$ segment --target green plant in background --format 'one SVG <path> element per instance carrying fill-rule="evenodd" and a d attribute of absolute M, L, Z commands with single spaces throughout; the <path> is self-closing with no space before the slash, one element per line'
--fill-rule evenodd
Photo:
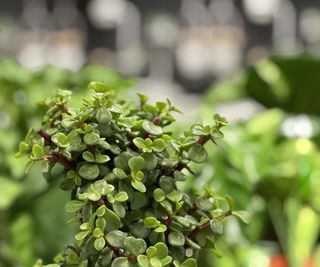
<path fill-rule="evenodd" d="M 319 76 L 317 72 L 320 61 L 306 56 L 295 58 L 273 58 L 262 61 L 235 78 L 221 82 L 208 91 L 201 108 L 201 117 L 204 121 L 221 105 L 237 102 L 249 98 L 258 102 L 260 113 L 243 122 L 232 123 L 225 130 L 225 140 L 220 152 L 209 151 L 208 162 L 202 169 L 198 180 L 185 186 L 190 189 L 196 184 L 211 184 L 221 192 L 227 192 L 232 195 L 241 209 L 249 210 L 254 217 L 250 225 L 240 225 L 230 219 L 226 227 L 225 237 L 220 244 L 224 256 L 222 260 L 208 259 L 215 266 L 235 266 L 270 266 L 270 254 L 283 253 L 288 261 L 288 266 L 302 267 L 313 254 L 318 255 L 319 217 L 319 162 L 320 157 L 319 142 L 319 110 L 316 101 L 318 94 Z M 315 256 L 314 265 L 319 266 L 319 259 Z M 263 107 L 276 108 L 267 110 Z"/>
<path fill-rule="evenodd" d="M 60 188 L 71 192 L 71 200 L 65 205 L 65 210 L 74 215 L 70 221 L 76 224 L 78 228 L 73 245 L 66 246 L 63 252 L 54 258 L 56 263 L 47 266 L 130 266 L 153 267 L 162 266 L 189 267 L 197 265 L 196 260 L 199 249 L 206 248 L 215 252 L 215 236 L 222 233 L 222 221 L 226 216 L 234 215 L 248 222 L 248 213 L 241 211 L 234 211 L 234 201 L 229 197 L 221 197 L 208 187 L 198 189 L 196 193 L 183 193 L 177 189 L 177 184 L 186 180 L 185 170 L 193 173 L 189 166 L 191 162 L 202 163 L 207 160 L 207 152 L 203 145 L 222 136 L 220 129 L 226 124 L 225 119 L 215 114 L 213 125 L 194 125 L 179 138 L 174 138 L 165 128 L 174 121 L 171 113 L 177 110 L 169 100 L 150 105 L 146 96 L 139 94 L 140 102 L 137 106 L 132 102 L 117 99 L 104 83 L 92 82 L 89 87 L 95 90 L 91 99 L 85 99 L 82 107 L 78 109 L 69 106 L 70 92 L 61 90 L 53 97 L 47 99 L 42 103 L 48 108 L 43 120 L 42 128 L 36 133 L 30 131 L 16 156 L 29 155 L 27 169 L 36 164 L 42 164 L 44 175 L 48 181 L 56 178 L 57 166 L 61 172 Z M 41 260 L 35 266 L 42 266 Z"/>
<path fill-rule="evenodd" d="M 1 90 L 0 107 L 0 186 L 2 190 L 0 197 L 0 267 L 29 266 L 40 256 L 46 259 L 50 259 L 64 243 L 71 239 L 67 235 L 68 229 L 63 228 L 67 217 L 63 212 L 59 212 L 68 198 L 67 194 L 61 195 L 56 185 L 43 182 L 36 167 L 30 174 L 24 175 L 24 159 L 17 161 L 13 156 L 21 139 L 30 127 L 39 127 L 38 121 L 43 113 L 43 107 L 35 105 L 37 101 L 54 93 L 56 88 L 69 89 L 74 92 L 73 100 L 75 104 L 90 92 L 84 89 L 92 79 L 102 81 L 116 90 L 119 95 L 128 93 L 128 89 L 136 83 L 132 80 L 126 79 L 114 71 L 100 66 L 86 66 L 76 73 L 51 66 L 46 66 L 35 71 L 27 70 L 15 61 L 7 59 L 0 59 L 0 86 Z M 46 212 L 48 205 L 55 215 L 42 216 L 43 212 Z M 51 221 L 55 221 L 55 230 Z"/>

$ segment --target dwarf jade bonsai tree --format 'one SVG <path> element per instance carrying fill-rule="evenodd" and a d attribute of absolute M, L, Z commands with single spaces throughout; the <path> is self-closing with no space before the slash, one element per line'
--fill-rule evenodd
<path fill-rule="evenodd" d="M 36 132 L 30 130 L 17 155 L 29 154 L 27 170 L 38 160 L 44 164 L 43 173 L 50 182 L 50 173 L 56 164 L 64 166 L 60 186 L 62 190 L 70 190 L 71 201 L 65 205 L 65 211 L 74 214 L 72 221 L 78 225 L 78 232 L 75 236 L 75 244 L 66 246 L 62 253 L 55 258 L 55 263 L 46 266 L 102 266 L 123 267 L 127 266 L 156 267 L 166 266 L 185 267 L 196 266 L 197 252 L 202 248 L 215 249 L 215 235 L 223 233 L 222 219 L 233 214 L 246 219 L 244 213 L 233 211 L 234 203 L 230 197 L 221 198 L 209 187 L 199 190 L 194 193 L 183 193 L 177 189 L 177 183 L 186 179 L 185 171 L 193 172 L 189 167 L 189 162 L 204 163 L 208 156 L 203 144 L 222 136 L 220 129 L 226 124 L 226 120 L 218 115 L 214 115 L 214 123 L 210 125 L 195 125 L 178 139 L 172 137 L 171 133 L 166 131 L 166 126 L 173 122 L 172 112 L 178 112 L 169 100 L 150 105 L 146 96 L 139 94 L 140 101 L 138 105 L 130 101 L 117 99 L 112 92 L 108 90 L 104 84 L 93 82 L 88 87 L 93 90 L 92 99 L 84 100 L 82 108 L 77 110 L 67 105 L 72 92 L 60 90 L 55 96 L 44 101 L 48 109 L 43 121 L 43 127 Z M 35 266 L 43 266 L 40 260 Z"/>

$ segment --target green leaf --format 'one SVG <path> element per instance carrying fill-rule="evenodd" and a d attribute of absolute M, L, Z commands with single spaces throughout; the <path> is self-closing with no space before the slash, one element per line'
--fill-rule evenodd
<path fill-rule="evenodd" d="M 113 171 L 113 172 L 117 177 L 117 178 L 121 179 L 125 179 L 127 176 L 127 175 L 122 169 L 118 168 L 114 168 Z"/>
<path fill-rule="evenodd" d="M 207 153 L 207 152 L 203 146 L 199 144 L 193 144 L 188 151 L 188 153 L 189 159 L 197 163 L 202 163 L 207 161 L 208 154 Z"/>
<path fill-rule="evenodd" d="M 75 239 L 78 241 L 82 240 L 91 232 L 88 230 L 84 231 L 82 231 L 78 233 L 75 235 Z"/>
<path fill-rule="evenodd" d="M 82 153 L 82 157 L 83 157 L 85 161 L 90 162 L 95 162 L 95 157 L 90 151 L 86 151 Z"/>
<path fill-rule="evenodd" d="M 183 227 L 188 228 L 190 227 L 190 222 L 185 218 L 181 216 L 175 216 L 174 218 L 177 222 L 183 226 Z"/>
<path fill-rule="evenodd" d="M 172 207 L 171 203 L 167 200 L 163 200 L 165 201 L 160 202 L 160 204 L 166 211 L 170 216 L 172 213 Z"/>
<path fill-rule="evenodd" d="M 193 125 L 191 128 L 191 133 L 196 136 L 201 136 L 205 134 L 204 131 L 203 126 L 201 125 Z"/>
<path fill-rule="evenodd" d="M 162 264 L 160 260 L 156 258 L 151 258 L 150 261 L 151 266 L 154 267 L 162 267 Z"/>
<path fill-rule="evenodd" d="M 84 135 L 84 142 L 88 145 L 93 145 L 97 144 L 100 138 L 100 137 L 97 133 L 93 132 L 91 132 Z"/>
<path fill-rule="evenodd" d="M 135 173 L 133 172 L 131 172 L 131 174 L 132 178 L 136 179 L 140 181 L 143 180 L 144 176 L 144 173 L 141 171 L 139 171 Z"/>
<path fill-rule="evenodd" d="M 161 127 L 156 125 L 149 121 L 144 121 L 142 125 L 143 129 L 150 134 L 157 136 L 157 135 L 161 135 L 163 132 Z"/>
<path fill-rule="evenodd" d="M 99 207 L 96 211 L 97 212 L 95 212 L 98 217 L 100 217 L 104 216 L 104 215 L 106 211 L 106 209 L 105 205 L 103 205 Z"/>
<path fill-rule="evenodd" d="M 112 263 L 111 267 L 130 267 L 132 266 L 128 260 L 127 257 L 119 257 L 115 259 Z"/>
<path fill-rule="evenodd" d="M 106 124 L 110 122 L 112 119 L 112 114 L 107 108 L 103 107 L 102 107 L 98 109 L 96 116 L 97 121 L 102 124 Z"/>
<path fill-rule="evenodd" d="M 103 234 L 100 228 L 95 228 L 93 232 L 93 236 L 96 238 L 101 237 Z"/>
<path fill-rule="evenodd" d="M 178 232 L 171 232 L 168 237 L 168 239 L 169 243 L 173 246 L 178 246 L 176 247 L 184 246 L 185 242 L 185 237 L 182 233 Z"/>
<path fill-rule="evenodd" d="M 173 202 L 177 202 L 181 200 L 182 198 L 182 194 L 181 192 L 177 190 L 174 190 L 172 191 L 165 196 L 169 199 L 169 200 Z"/>
<path fill-rule="evenodd" d="M 85 204 L 84 202 L 76 200 L 73 200 L 69 202 L 65 205 L 65 211 L 69 213 L 74 213 L 80 210 Z"/>
<path fill-rule="evenodd" d="M 114 190 L 114 186 L 110 184 L 106 183 L 108 182 L 104 180 L 99 180 L 95 182 L 91 185 L 91 187 L 95 193 L 96 192 L 102 195 L 106 195 L 113 192 Z"/>
<path fill-rule="evenodd" d="M 148 146 L 146 144 L 144 139 L 140 137 L 137 137 L 133 139 L 133 142 L 137 148 L 144 150 L 142 151 L 148 150 Z"/>
<path fill-rule="evenodd" d="M 54 134 L 51 139 L 52 139 L 53 143 L 54 143 L 60 147 L 68 147 L 67 140 L 67 136 L 62 133 L 61 133 L 57 132 L 59 133 Z"/>
<path fill-rule="evenodd" d="M 165 198 L 165 194 L 163 190 L 159 188 L 155 189 L 153 193 L 153 198 L 156 200 L 154 201 L 160 202 L 164 200 Z"/>
<path fill-rule="evenodd" d="M 188 238 L 186 238 L 187 243 L 189 244 L 191 248 L 193 248 L 197 250 L 200 250 L 201 248 L 197 243 Z"/>
<path fill-rule="evenodd" d="M 105 216 L 106 218 L 106 229 L 109 233 L 109 231 L 117 230 L 119 229 L 121 225 L 121 221 L 117 214 L 110 210 L 111 209 L 106 208 Z"/>
<path fill-rule="evenodd" d="M 139 255 L 137 258 L 139 265 L 139 266 L 143 267 L 147 267 L 151 266 L 149 264 L 149 260 L 147 256 L 143 255 Z"/>
<path fill-rule="evenodd" d="M 109 161 L 110 161 L 110 157 L 107 155 L 97 155 L 96 158 L 96 162 L 100 164 L 105 163 Z"/>
<path fill-rule="evenodd" d="M 121 248 L 125 247 L 124 246 L 124 241 L 126 237 L 126 234 L 118 230 L 114 230 L 106 234 L 106 239 L 109 244 L 114 247 Z"/>
<path fill-rule="evenodd" d="M 89 180 L 93 180 L 97 178 L 99 175 L 99 170 L 98 166 L 91 164 L 84 164 L 84 165 L 80 167 L 79 172 L 80 176 L 85 179 Z"/>
<path fill-rule="evenodd" d="M 100 236 L 102 237 L 98 237 L 94 242 L 94 247 L 97 251 L 101 251 L 104 247 L 106 242 L 105 241 L 104 237 Z"/>
<path fill-rule="evenodd" d="M 190 258 L 186 260 L 181 264 L 181 267 L 197 267 L 197 263 L 195 259 L 191 258 Z"/>
<path fill-rule="evenodd" d="M 68 129 L 72 127 L 77 124 L 77 120 L 71 116 L 65 116 L 61 122 L 61 124 L 64 128 Z"/>
<path fill-rule="evenodd" d="M 247 224 L 250 223 L 251 219 L 252 219 L 251 214 L 245 211 L 233 211 L 232 214 L 236 216 L 242 220 L 243 222 Z"/>
<path fill-rule="evenodd" d="M 221 221 L 212 219 L 211 221 L 210 219 L 210 227 L 213 233 L 216 234 L 221 234 L 219 235 L 223 234 L 223 223 Z"/>
<path fill-rule="evenodd" d="M 158 152 L 162 152 L 166 147 L 166 143 L 163 139 L 159 138 L 155 140 L 154 139 L 152 147 L 154 151 Z"/>
<path fill-rule="evenodd" d="M 144 184 L 144 183 L 136 179 L 133 179 L 131 182 L 131 184 L 134 188 L 140 192 L 144 193 L 146 192 L 146 188 Z"/>
<path fill-rule="evenodd" d="M 112 207 L 113 209 L 120 218 L 124 218 L 126 213 L 126 211 L 123 205 L 124 204 L 122 204 L 119 202 L 114 202 L 112 205 Z"/>
<path fill-rule="evenodd" d="M 144 219 L 144 225 L 149 228 L 153 228 L 157 227 L 161 224 L 160 221 L 159 221 L 154 217 L 151 216 Z"/>
<path fill-rule="evenodd" d="M 106 92 L 110 90 L 109 86 L 108 86 L 105 84 L 101 82 L 99 82 L 93 81 L 95 82 L 90 82 L 89 86 L 88 84 L 88 89 L 92 89 L 96 91 L 97 92 L 102 92 L 100 93 Z"/>
<path fill-rule="evenodd" d="M 209 199 L 211 198 L 201 197 L 197 197 L 195 202 L 198 208 L 204 211 L 208 211 L 212 209 L 213 207 L 213 202 Z"/>
<path fill-rule="evenodd" d="M 149 258 L 156 257 L 157 249 L 155 246 L 151 246 L 147 249 L 146 253 Z"/>
<path fill-rule="evenodd" d="M 124 202 L 128 200 L 128 194 L 126 192 L 122 191 L 123 192 L 119 192 L 115 197 L 115 200 L 120 202 Z"/>
<path fill-rule="evenodd" d="M 96 221 L 96 227 L 100 228 L 103 232 L 104 231 L 106 226 L 106 222 L 105 218 L 97 218 Z"/>
<path fill-rule="evenodd" d="M 35 158 L 40 159 L 41 159 L 45 156 L 45 152 L 43 148 L 43 147 L 38 144 L 34 144 L 32 148 L 32 154 L 33 154 Z"/>
<path fill-rule="evenodd" d="M 173 178 L 168 176 L 161 176 L 159 182 L 159 184 L 162 190 L 166 193 L 168 193 L 174 190 L 175 190 L 175 184 Z"/>
<path fill-rule="evenodd" d="M 165 232 L 167 229 L 166 225 L 162 224 L 161 224 L 153 230 L 156 232 L 159 233 Z"/>
<path fill-rule="evenodd" d="M 232 198 L 229 196 L 225 196 L 225 198 L 228 204 L 229 208 L 229 210 L 233 210 L 235 207 L 235 203 L 233 199 L 234 198 Z"/>
<path fill-rule="evenodd" d="M 146 243 L 143 239 L 139 238 L 130 237 L 126 237 L 124 242 L 124 246 L 125 250 L 129 251 L 132 254 L 136 256 L 137 256 L 144 253 L 145 252 L 147 248 L 147 244 Z"/>
<path fill-rule="evenodd" d="M 141 157 L 143 157 L 145 161 L 144 168 L 145 169 L 149 171 L 154 170 L 156 168 L 158 161 L 157 156 L 152 153 L 145 153 L 141 155 L 143 156 Z"/>
<path fill-rule="evenodd" d="M 143 223 L 133 223 L 135 224 L 130 224 L 130 231 L 135 237 L 146 238 L 150 232 L 150 230 L 146 227 L 145 227 Z"/>
<path fill-rule="evenodd" d="M 147 98 L 149 97 L 140 93 L 139 93 L 137 94 L 140 100 L 140 104 L 143 105 L 147 102 L 149 98 Z"/>
<path fill-rule="evenodd" d="M 218 114 L 214 114 L 214 115 L 213 117 L 216 122 L 224 126 L 227 125 L 228 122 L 226 118 L 221 116 Z"/>
<path fill-rule="evenodd" d="M 101 258 L 101 262 L 100 260 L 101 266 L 110 266 L 110 264 L 112 260 L 113 256 L 113 251 L 109 251 L 105 253 L 104 254 Z"/>
<path fill-rule="evenodd" d="M 166 257 L 161 259 L 160 261 L 161 261 L 162 266 L 166 266 L 172 261 L 172 257 L 170 256 L 166 256 Z"/>
<path fill-rule="evenodd" d="M 144 158 L 140 156 L 135 156 L 137 157 L 132 157 L 128 162 L 128 164 L 130 168 L 133 172 L 137 172 L 141 170 L 143 168 L 144 164 Z"/>
<path fill-rule="evenodd" d="M 132 153 L 126 151 L 121 153 L 116 157 L 115 156 L 114 163 L 115 167 L 119 168 L 125 171 L 129 170 L 128 162 L 132 156 Z"/>
<path fill-rule="evenodd" d="M 133 198 L 131 202 L 131 208 L 134 210 L 139 209 L 143 207 L 147 204 L 148 200 L 146 194 L 139 192 L 134 192 L 133 194 Z"/>
<path fill-rule="evenodd" d="M 185 174 L 180 171 L 176 170 L 174 172 L 174 177 L 176 181 L 185 181 L 187 177 L 186 176 Z"/>
<path fill-rule="evenodd" d="M 168 255 L 168 248 L 166 244 L 162 242 L 159 242 L 154 245 L 154 246 L 156 249 L 156 254 L 157 258 L 163 259 L 164 258 Z"/>
<path fill-rule="evenodd" d="M 75 146 L 76 146 L 80 145 L 82 141 L 80 136 L 79 135 L 77 131 L 77 129 L 75 129 L 71 131 L 67 136 L 67 140 L 66 140 L 68 145 Z"/>

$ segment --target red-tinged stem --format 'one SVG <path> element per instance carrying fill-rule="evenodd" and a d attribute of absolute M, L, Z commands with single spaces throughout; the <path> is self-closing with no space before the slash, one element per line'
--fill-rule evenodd
<path fill-rule="evenodd" d="M 51 139 L 51 137 L 48 133 L 41 129 L 37 132 L 45 141 L 46 145 L 52 145 L 53 143 Z"/>
<path fill-rule="evenodd" d="M 161 218 L 164 223 L 167 227 L 171 227 L 170 226 L 172 222 L 173 218 L 170 216 L 164 215 L 166 216 L 162 216 Z"/>
<path fill-rule="evenodd" d="M 63 105 L 62 106 L 61 104 L 60 109 L 63 113 L 65 113 L 69 115 L 71 115 L 71 114 L 67 108 Z"/>
<path fill-rule="evenodd" d="M 100 206 L 105 205 L 105 202 L 103 198 L 100 198 L 98 201 L 98 205 Z"/>
<path fill-rule="evenodd" d="M 159 125 L 161 121 L 159 117 L 160 116 L 155 116 L 153 119 L 153 124 L 158 125 Z"/>
<path fill-rule="evenodd" d="M 195 241 L 196 236 L 199 232 L 200 231 L 208 228 L 209 226 L 210 228 L 210 220 L 204 224 L 199 226 L 192 231 L 188 234 L 188 238 L 189 238 L 193 241 Z M 222 216 L 217 219 L 221 219 L 228 216 L 232 215 L 232 211 L 230 210 L 225 212 L 224 212 Z"/>
<path fill-rule="evenodd" d="M 194 213 L 194 211 L 195 213 L 198 208 L 196 204 L 194 203 L 191 208 L 188 209 L 188 214 L 190 214 L 190 215 Z"/>
<path fill-rule="evenodd" d="M 76 170 L 76 166 L 75 166 L 74 162 L 70 161 L 61 155 L 57 153 L 55 153 L 51 155 L 47 155 L 46 158 L 46 159 L 51 160 L 58 162 L 68 169 L 71 170 Z"/>
<path fill-rule="evenodd" d="M 204 136 L 200 136 L 197 142 L 198 144 L 203 145 L 209 140 L 211 139 L 211 135 L 202 135 Z"/>

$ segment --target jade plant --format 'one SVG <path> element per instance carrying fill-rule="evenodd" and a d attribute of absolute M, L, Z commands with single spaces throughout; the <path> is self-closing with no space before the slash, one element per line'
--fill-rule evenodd
<path fill-rule="evenodd" d="M 28 155 L 27 171 L 36 162 L 42 162 L 44 176 L 49 182 L 53 179 L 51 174 L 57 167 L 61 173 L 60 186 L 62 190 L 69 190 L 71 199 L 65 206 L 65 211 L 74 215 L 69 222 L 77 225 L 74 244 L 66 246 L 62 253 L 54 258 L 55 263 L 45 266 L 100 266 L 123 267 L 127 266 L 156 267 L 166 266 L 183 267 L 197 266 L 196 258 L 200 249 L 206 248 L 216 252 L 215 237 L 223 232 L 223 219 L 233 214 L 247 222 L 248 216 L 244 211 L 234 211 L 234 202 L 230 196 L 222 197 L 209 187 L 199 188 L 192 193 L 182 193 L 177 186 L 186 179 L 186 171 L 196 175 L 189 166 L 191 162 L 202 163 L 207 160 L 207 152 L 204 146 L 210 140 L 214 142 L 222 136 L 221 128 L 226 124 L 225 118 L 215 115 L 212 125 L 194 125 L 179 138 L 175 138 L 165 127 L 174 122 L 173 112 L 180 112 L 168 100 L 150 105 L 147 96 L 139 94 L 139 104 L 132 101 L 117 99 L 107 86 L 98 82 L 92 82 L 88 87 L 93 90 L 91 99 L 85 99 L 81 108 L 77 109 L 70 107 L 71 91 L 59 90 L 56 95 L 43 101 L 48 110 L 43 119 L 42 128 L 36 131 L 30 130 L 26 138 L 20 145 L 17 156 Z M 44 266 L 40 259 L 35 266 Z"/>

